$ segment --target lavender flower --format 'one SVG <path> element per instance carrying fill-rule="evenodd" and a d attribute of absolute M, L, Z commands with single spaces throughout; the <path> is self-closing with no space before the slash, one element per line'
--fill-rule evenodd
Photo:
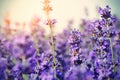
<path fill-rule="evenodd" d="M 44 30 L 39 30 L 33 29 L 34 32 L 31 34 L 27 34 L 23 32 L 22 34 L 16 34 L 13 36 L 4 36 L 4 33 L 0 33 L 0 80 L 120 80 L 120 57 L 119 59 L 120 53 L 120 31 L 118 28 L 117 21 L 116 17 L 111 14 L 111 8 L 107 5 L 106 8 L 99 8 L 99 12 L 101 17 L 101 19 L 91 20 L 83 20 L 82 25 L 82 30 L 76 29 L 72 30 L 71 26 L 73 22 L 71 20 L 69 23 L 66 29 L 61 33 L 57 34 L 54 36 L 52 30 L 54 24 L 57 21 L 49 19 L 46 24 L 50 26 L 51 30 L 51 35 L 45 35 Z M 52 9 L 49 4 L 50 2 L 49 0 L 45 0 L 44 3 L 44 11 L 45 11 L 48 16 L 50 14 L 49 13 Z M 51 47 L 51 43 L 52 45 L 52 50 Z M 34 26 L 36 25 L 31 25 Z"/>

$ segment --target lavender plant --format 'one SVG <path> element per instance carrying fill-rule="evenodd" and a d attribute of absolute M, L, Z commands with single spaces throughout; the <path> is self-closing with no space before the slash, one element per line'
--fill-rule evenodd
<path fill-rule="evenodd" d="M 119 59 L 120 53 L 120 32 L 118 27 L 118 23 L 119 23 L 116 17 L 111 14 L 110 7 L 106 5 L 106 8 L 99 8 L 98 11 L 99 12 L 101 17 L 100 19 L 92 20 L 83 20 L 82 26 L 82 30 L 76 29 L 72 29 L 72 21 L 70 21 L 67 27 L 63 31 L 63 32 L 56 35 L 53 35 L 53 27 L 56 21 L 51 19 L 49 15 L 49 13 L 52 9 L 49 4 L 51 2 L 48 0 L 44 0 L 44 10 L 46 13 L 47 17 L 47 21 L 46 23 L 49 27 L 51 31 L 51 35 L 45 35 L 44 31 L 41 27 L 38 22 L 31 25 L 40 28 L 33 29 L 31 34 L 27 34 L 23 32 L 20 35 L 19 33 L 14 35 L 15 36 L 10 36 L 13 33 L 9 33 L 9 38 L 6 36 L 6 32 L 0 33 L 0 80 L 120 80 L 120 57 Z"/>
<path fill-rule="evenodd" d="M 99 12 L 101 16 L 101 19 L 90 22 L 84 24 L 85 26 L 86 27 L 82 30 L 85 31 L 90 34 L 85 34 L 83 35 L 89 38 L 88 41 L 90 44 L 86 43 L 92 47 L 90 50 L 88 45 L 86 48 L 86 49 L 90 51 L 87 51 L 87 55 L 85 59 L 82 58 L 84 57 L 79 57 L 79 63 L 81 64 L 82 62 L 85 68 L 85 71 L 89 72 L 87 73 L 91 73 L 90 76 L 91 76 L 91 80 L 119 80 L 119 73 L 117 69 L 118 69 L 119 65 L 118 57 L 118 51 L 116 54 L 115 49 L 117 48 L 114 48 L 116 43 L 116 38 L 118 38 L 117 34 L 118 36 L 119 31 L 115 25 L 116 23 L 116 18 L 112 15 L 111 14 L 110 8 L 109 6 L 105 6 L 107 7 L 103 9 L 101 8 L 99 8 Z M 85 39 L 81 36 L 81 32 L 79 31 L 74 30 L 71 36 L 69 41 L 70 46 L 70 50 L 72 50 L 71 54 L 76 53 L 79 55 L 80 55 L 84 56 L 86 53 L 83 54 L 81 53 L 83 49 L 81 43 L 84 43 L 81 41 L 85 41 L 87 39 Z M 80 76 L 79 78 L 76 78 L 76 80 L 79 80 Z M 81 66 L 80 64 L 80 69 L 82 66 L 82 64 Z M 81 58 L 81 62 L 80 60 Z M 86 61 L 83 61 L 84 60 Z"/>

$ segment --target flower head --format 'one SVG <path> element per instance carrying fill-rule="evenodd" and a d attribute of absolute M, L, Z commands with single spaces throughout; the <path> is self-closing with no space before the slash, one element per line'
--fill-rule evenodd
<path fill-rule="evenodd" d="M 102 9 L 103 8 L 99 7 L 99 10 L 98 10 L 102 17 L 106 19 L 110 17 L 111 17 L 111 13 L 110 9 L 111 9 L 107 4 L 106 8 Z"/>

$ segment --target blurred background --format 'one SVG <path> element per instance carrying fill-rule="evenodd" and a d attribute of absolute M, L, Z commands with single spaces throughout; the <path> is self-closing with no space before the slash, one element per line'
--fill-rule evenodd
<path fill-rule="evenodd" d="M 55 26 L 55 33 L 59 33 L 60 32 L 66 27 L 69 20 L 73 20 L 74 22 L 73 27 L 78 27 L 79 23 L 80 23 L 81 19 L 93 19 L 99 17 L 98 13 L 97 12 L 97 8 L 98 6 L 105 7 L 105 5 L 109 5 L 112 9 L 112 13 L 119 17 L 120 19 L 120 13 L 119 15 L 120 9 L 120 4 L 119 6 L 120 0 L 51 0 L 51 5 L 53 8 L 53 10 L 50 15 L 52 16 L 50 17 L 57 20 L 57 22 Z M 4 21 L 5 17 L 9 17 L 9 20 L 10 18 L 12 24 L 17 23 L 24 23 L 29 24 L 30 20 L 35 16 L 40 17 L 40 18 L 44 23 L 44 21 L 46 18 L 45 14 L 43 10 L 43 0 L 0 0 L 0 24 L 1 26 L 5 26 L 5 25 Z M 26 30 L 29 32 L 29 27 L 28 25 Z M 49 27 L 44 27 L 49 33 L 49 29 L 46 29 Z"/>

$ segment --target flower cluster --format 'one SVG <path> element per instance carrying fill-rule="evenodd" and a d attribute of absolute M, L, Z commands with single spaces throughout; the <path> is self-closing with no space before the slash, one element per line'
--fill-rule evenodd
<path fill-rule="evenodd" d="M 101 19 L 92 20 L 86 21 L 88 20 L 83 20 L 83 23 L 81 24 L 82 28 L 81 30 L 76 29 L 72 30 L 72 21 L 70 21 L 67 27 L 63 31 L 63 32 L 53 36 L 53 32 L 52 35 L 45 35 L 44 30 L 39 23 L 41 20 L 38 18 L 34 18 L 34 20 L 32 20 L 30 25 L 33 27 L 36 26 L 40 28 L 33 28 L 33 33 L 28 34 L 24 32 L 15 34 L 14 36 L 11 36 L 12 32 L 7 36 L 4 31 L 0 33 L 0 80 L 120 80 L 120 48 L 120 32 L 118 26 L 119 21 L 118 21 L 116 17 L 111 14 L 110 7 L 106 5 L 106 8 L 99 8 L 98 10 L 100 14 L 101 18 Z M 44 0 L 44 11 L 48 14 L 52 9 L 49 4 L 51 2 L 48 0 Z M 53 19 L 54 20 L 47 21 L 46 24 L 48 25 L 55 24 L 56 21 Z"/>
<path fill-rule="evenodd" d="M 84 75 L 86 74 L 86 71 L 91 74 L 87 74 L 91 79 L 92 80 L 119 80 L 120 78 L 119 70 L 118 69 L 120 65 L 119 64 L 119 52 L 116 52 L 116 49 L 118 49 L 118 45 L 120 45 L 117 43 L 119 39 L 118 35 L 119 33 L 118 27 L 117 29 L 116 25 L 116 21 L 117 21 L 115 17 L 111 15 L 110 9 L 109 5 L 108 7 L 107 5 L 105 9 L 99 8 L 99 12 L 101 16 L 101 19 L 92 21 L 84 21 L 84 25 L 83 31 L 85 31 L 84 33 L 87 38 L 86 39 L 82 37 L 80 31 L 73 31 L 75 32 L 71 34 L 72 40 L 70 37 L 69 41 L 72 43 L 68 43 L 72 46 L 72 50 L 77 51 L 75 50 L 83 49 L 79 51 L 85 50 L 81 47 L 80 43 L 84 44 L 81 41 L 82 38 L 82 41 L 89 40 L 85 43 L 90 46 L 87 46 L 86 49 L 88 50 L 87 55 L 84 60 L 81 56 L 81 62 L 78 63 L 82 63 L 83 62 L 83 64 L 84 65 L 80 65 L 80 68 L 82 68 L 82 66 L 84 66 L 83 70 L 84 69 L 85 70 L 84 73 L 81 74 Z M 77 52 L 80 56 L 81 54 L 82 53 Z M 72 35 L 77 36 L 77 38 L 72 36 Z M 87 53 L 82 54 L 82 56 L 83 56 Z M 75 80 L 79 80 L 78 77 L 77 79 L 73 79 Z M 89 35 L 87 34 L 85 33 L 89 33 Z M 74 43 L 79 42 L 76 44 Z M 73 53 L 72 51 L 71 54 Z M 89 79 L 84 79 L 87 80 Z M 72 68 L 74 68 L 73 66 Z M 70 48 L 71 50 L 71 47 Z M 74 57 L 75 59 L 75 56 Z"/>

